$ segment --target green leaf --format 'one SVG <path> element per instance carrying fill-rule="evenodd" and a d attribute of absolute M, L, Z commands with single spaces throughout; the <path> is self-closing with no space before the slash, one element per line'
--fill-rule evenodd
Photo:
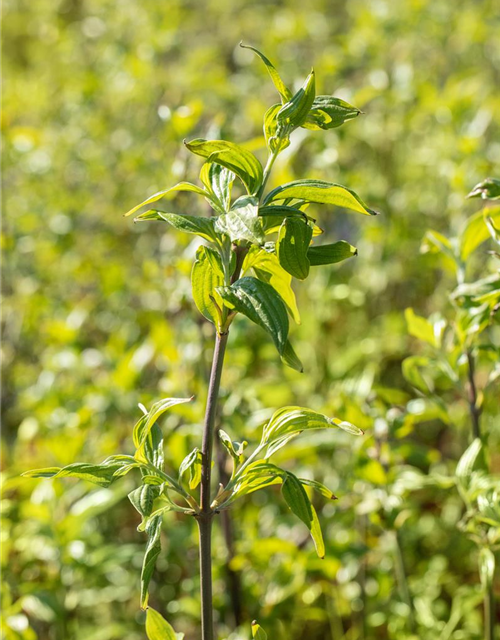
<path fill-rule="evenodd" d="M 425 318 L 415 314 L 412 308 L 407 308 L 405 311 L 405 317 L 409 334 L 429 344 L 434 347 L 438 347 L 440 342 L 440 336 L 435 334 L 434 325 Z"/>
<path fill-rule="evenodd" d="M 292 474 L 287 474 L 282 486 L 282 494 L 291 511 L 305 523 L 308 528 L 311 528 L 312 514 L 311 503 L 300 481 Z"/>
<path fill-rule="evenodd" d="M 195 489 L 201 481 L 201 470 L 202 456 L 201 451 L 196 447 L 192 452 L 185 457 L 179 468 L 179 481 L 183 479 L 184 474 L 189 471 L 190 475 L 189 486 L 190 489 Z"/>
<path fill-rule="evenodd" d="M 268 193 L 264 200 L 263 204 L 267 205 L 272 202 L 293 199 L 298 199 L 310 203 L 329 204 L 348 209 L 367 215 L 377 215 L 377 212 L 368 208 L 354 191 L 337 184 L 319 180 L 301 180 L 288 183 L 280 186 Z"/>
<path fill-rule="evenodd" d="M 259 215 L 262 219 L 263 228 L 266 235 L 273 232 L 278 231 L 283 221 L 287 218 L 291 217 L 307 221 L 307 220 L 312 221 L 304 212 L 297 208 L 283 205 L 277 205 L 275 206 L 259 207 Z"/>
<path fill-rule="evenodd" d="M 299 478 L 299 480 L 302 484 L 310 487 L 328 499 L 332 500 L 336 500 L 337 498 L 332 491 L 323 484 L 317 481 L 303 478 Z"/>
<path fill-rule="evenodd" d="M 182 191 L 193 192 L 206 197 L 211 197 L 208 192 L 201 188 L 188 182 L 181 182 L 170 188 L 157 192 L 130 210 L 125 215 L 125 217 L 132 215 L 142 207 L 156 202 L 171 193 Z"/>
<path fill-rule="evenodd" d="M 500 198 L 500 180 L 495 178 L 487 178 L 475 186 L 471 192 L 467 196 L 467 198 L 473 198 L 480 197 L 483 199 L 496 199 Z"/>
<path fill-rule="evenodd" d="M 281 97 L 283 103 L 288 102 L 292 97 L 292 93 L 286 86 L 281 79 L 275 67 L 265 55 L 255 48 L 251 46 L 240 43 L 240 46 L 243 48 L 249 49 L 256 53 L 264 63 L 273 82 L 275 86 Z"/>
<path fill-rule="evenodd" d="M 463 229 L 460 235 L 460 255 L 462 260 L 466 261 L 470 254 L 484 242 L 491 237 L 490 231 L 485 219 L 486 213 L 494 225 L 500 223 L 500 207 L 493 207 L 483 211 L 479 211 L 468 220 Z"/>
<path fill-rule="evenodd" d="M 325 415 L 309 409 L 296 406 L 286 406 L 276 411 L 264 428 L 261 443 L 263 444 L 273 442 L 280 438 L 300 433 L 306 430 L 312 430 L 330 428 L 340 428 L 354 435 L 362 435 L 363 433 L 360 429 L 349 423 L 336 418 L 331 418 Z"/>
<path fill-rule="evenodd" d="M 259 245 L 264 242 L 264 234 L 258 212 L 258 198 L 250 196 L 242 196 L 235 201 L 229 212 L 219 216 L 216 222 L 216 228 L 218 232 L 229 236 L 232 242 L 244 240 Z"/>
<path fill-rule="evenodd" d="M 255 640 L 267 640 L 268 637 L 267 634 L 259 624 L 255 621 L 253 621 L 252 624 L 251 628 L 252 632 L 252 638 Z"/>
<path fill-rule="evenodd" d="M 266 112 L 264 118 L 264 125 L 263 127 L 266 144 L 269 150 L 274 153 L 279 153 L 290 145 L 290 141 L 289 132 L 286 132 L 284 127 L 278 120 L 278 114 L 282 108 L 282 104 L 277 104 L 270 107 Z"/>
<path fill-rule="evenodd" d="M 282 299 L 272 286 L 253 277 L 244 277 L 239 280 L 229 287 L 220 287 L 218 291 L 227 306 L 240 312 L 252 321 L 266 330 L 271 336 L 281 356 L 284 352 L 288 336 L 289 324 L 286 308 Z"/>
<path fill-rule="evenodd" d="M 224 284 L 224 278 L 222 262 L 219 254 L 208 247 L 202 246 L 198 248 L 196 255 L 196 260 L 193 265 L 191 277 L 193 299 L 200 313 L 211 322 L 220 330 L 220 310 L 223 305 L 222 301 L 216 289 Z"/>
<path fill-rule="evenodd" d="M 319 521 L 316 512 L 313 507 L 302 484 L 297 477 L 288 472 L 282 486 L 282 493 L 285 500 L 292 512 L 304 522 L 310 531 L 315 544 L 317 553 L 320 558 L 324 558 L 325 554 L 325 549 Z"/>
<path fill-rule="evenodd" d="M 253 245 L 245 257 L 242 268 L 243 273 L 250 269 L 252 269 L 259 280 L 263 281 L 269 284 L 276 290 L 283 300 L 290 314 L 297 324 L 300 324 L 300 317 L 294 292 L 291 285 L 292 277 L 280 265 L 277 256 Z"/>
<path fill-rule="evenodd" d="M 62 468 L 58 467 L 53 467 L 26 471 L 22 475 L 23 477 L 38 478 L 53 478 L 72 477 L 84 480 L 103 487 L 107 487 L 118 477 L 117 472 L 128 471 L 137 466 L 137 462 L 133 458 L 129 456 L 126 461 L 116 461 L 113 457 L 106 459 L 102 464 L 78 463 L 73 463 Z"/>
<path fill-rule="evenodd" d="M 429 375 L 429 371 L 434 366 L 434 362 L 427 357 L 417 356 L 411 356 L 402 361 L 402 372 L 405 379 L 418 389 L 427 393 L 432 392 L 434 387 L 432 379 Z"/>
<path fill-rule="evenodd" d="M 189 402 L 194 398 L 167 398 L 157 402 L 153 405 L 148 413 L 141 417 L 141 418 L 134 427 L 133 436 L 134 445 L 138 448 L 144 444 L 153 426 L 160 417 L 164 413 L 170 408 L 179 404 Z"/>
<path fill-rule="evenodd" d="M 216 218 L 201 217 L 171 213 L 155 210 L 149 210 L 136 217 L 133 221 L 139 221 L 160 220 L 168 223 L 178 230 L 197 235 L 210 242 L 218 242 L 220 239 L 215 229 L 215 224 Z"/>
<path fill-rule="evenodd" d="M 316 266 L 334 264 L 357 255 L 357 249 L 345 241 L 339 241 L 334 243 L 318 246 L 313 246 L 308 249 L 307 256 L 311 266 Z"/>
<path fill-rule="evenodd" d="M 230 456 L 234 459 L 236 463 L 240 463 L 242 458 L 243 451 L 247 445 L 246 441 L 240 442 L 233 442 L 227 433 L 221 429 L 219 432 L 219 436 L 222 444 Z"/>
<path fill-rule="evenodd" d="M 282 267 L 295 278 L 302 280 L 308 277 L 310 264 L 307 254 L 312 237 L 312 228 L 304 221 L 293 217 L 284 219 L 280 229 L 276 246 L 276 250 L 279 262 Z"/>
<path fill-rule="evenodd" d="M 315 75 L 313 69 L 303 84 L 303 85 L 287 103 L 283 105 L 276 115 L 277 123 L 288 128 L 294 129 L 300 126 L 305 122 L 315 98 Z"/>
<path fill-rule="evenodd" d="M 281 361 L 291 368 L 301 373 L 304 371 L 302 363 L 300 359 L 295 352 L 289 340 L 287 340 L 283 353 L 281 355 Z"/>
<path fill-rule="evenodd" d="M 160 541 L 162 522 L 162 516 L 160 515 L 148 520 L 145 529 L 148 539 L 146 549 L 141 572 L 141 594 L 140 598 L 141 604 L 141 608 L 145 609 L 147 607 L 149 595 L 149 586 L 155 567 L 157 558 L 161 551 L 161 539 Z"/>
<path fill-rule="evenodd" d="M 202 139 L 196 139 L 184 144 L 192 152 L 213 162 L 217 163 L 227 168 L 240 178 L 251 195 L 256 193 L 261 185 L 263 177 L 263 171 L 262 166 L 255 156 L 250 152 L 234 143 L 221 140 L 215 140 L 209 141 Z"/>
<path fill-rule="evenodd" d="M 134 490 L 127 495 L 131 503 L 141 516 L 144 518 L 152 514 L 153 504 L 154 500 L 160 495 L 159 487 L 148 484 L 143 484 L 142 486 Z"/>
<path fill-rule="evenodd" d="M 184 634 L 177 634 L 169 623 L 156 611 L 148 606 L 146 618 L 146 633 L 149 640 L 182 640 Z"/>
<path fill-rule="evenodd" d="M 462 455 L 457 465 L 455 475 L 462 484 L 467 484 L 468 481 L 475 467 L 479 466 L 480 468 L 484 468 L 484 460 L 481 455 L 483 447 L 482 442 L 480 438 L 475 438 L 471 444 Z"/>
<path fill-rule="evenodd" d="M 341 126 L 345 122 L 358 116 L 361 112 L 359 109 L 340 99 L 326 95 L 321 95 L 315 97 L 306 120 L 302 125 L 305 128 L 312 130 L 326 130 L 335 128 Z"/>
<path fill-rule="evenodd" d="M 230 207 L 232 186 L 236 175 L 231 171 L 217 163 L 211 162 L 206 162 L 202 167 L 200 174 L 200 178 L 212 195 L 213 199 L 217 201 L 221 213 L 228 211 Z"/>

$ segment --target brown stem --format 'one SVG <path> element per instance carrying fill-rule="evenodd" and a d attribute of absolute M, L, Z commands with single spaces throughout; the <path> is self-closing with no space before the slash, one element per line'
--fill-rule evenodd
<path fill-rule="evenodd" d="M 240 626 L 243 620 L 241 589 L 241 583 L 239 573 L 231 568 L 231 562 L 235 555 L 234 544 L 234 535 L 233 522 L 229 510 L 223 510 L 220 515 L 221 521 L 221 525 L 227 553 L 226 565 L 227 583 L 235 627 Z M 226 471 L 225 464 L 226 459 L 219 438 L 216 442 L 219 480 L 222 485 L 226 485 L 229 480 L 229 476 Z"/>
<path fill-rule="evenodd" d="M 212 590 L 212 570 L 211 537 L 213 514 L 211 506 L 211 474 L 213 443 L 213 436 L 218 397 L 224 357 L 228 337 L 228 333 L 221 335 L 217 334 L 212 364 L 207 400 L 202 443 L 202 473 L 200 491 L 200 513 L 197 518 L 199 529 L 200 557 L 200 583 L 202 627 L 202 640 L 214 640 Z"/>

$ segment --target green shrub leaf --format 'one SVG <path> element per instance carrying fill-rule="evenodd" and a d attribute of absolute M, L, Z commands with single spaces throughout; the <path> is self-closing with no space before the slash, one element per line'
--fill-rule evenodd
<path fill-rule="evenodd" d="M 500 198 L 500 180 L 495 178 L 487 178 L 475 186 L 471 192 L 467 196 L 467 198 L 473 198 L 480 197 L 483 199 L 496 199 Z"/>
<path fill-rule="evenodd" d="M 103 487 L 108 487 L 119 475 L 123 475 L 138 465 L 132 456 L 126 456 L 127 460 L 116 460 L 112 457 L 105 460 L 102 464 L 76 463 L 71 464 L 62 468 L 54 467 L 32 470 L 24 472 L 21 476 L 35 478 L 54 478 L 71 477 L 81 479 Z"/>
<path fill-rule="evenodd" d="M 262 166 L 255 156 L 250 152 L 234 143 L 221 140 L 215 140 L 209 141 L 202 139 L 197 139 L 185 143 L 187 148 L 192 152 L 213 162 L 217 163 L 225 167 L 238 176 L 244 184 L 249 194 L 255 194 L 261 185 L 263 177 L 263 171 Z"/>
<path fill-rule="evenodd" d="M 262 244 L 264 241 L 264 234 L 261 221 L 258 214 L 258 198 L 251 196 L 242 196 L 235 201 L 229 212 L 222 215 L 216 221 L 216 230 L 220 233 L 227 234 L 230 238 L 232 242 L 239 241 L 248 241 L 255 244 Z"/>
<path fill-rule="evenodd" d="M 283 269 L 279 263 L 277 256 L 255 246 L 252 246 L 246 256 L 242 268 L 243 273 L 250 269 L 252 269 L 258 279 L 271 285 L 279 294 L 283 300 L 290 314 L 295 321 L 300 325 L 300 317 L 297 305 L 295 294 L 291 286 L 292 276 Z"/>
<path fill-rule="evenodd" d="M 210 198 L 210 194 L 202 188 L 188 182 L 181 182 L 165 190 L 160 191 L 154 194 L 124 214 L 126 217 L 133 214 L 144 206 L 154 203 L 168 195 L 175 192 L 182 191 L 193 192 L 199 195 Z"/>
<path fill-rule="evenodd" d="M 279 262 L 282 267 L 295 278 L 303 280 L 309 275 L 310 262 L 307 255 L 312 236 L 312 228 L 303 220 L 291 217 L 284 220 L 280 229 L 276 246 L 276 250 Z"/>
<path fill-rule="evenodd" d="M 218 242 L 220 239 L 215 229 L 215 224 L 216 218 L 201 217 L 171 213 L 155 210 L 149 210 L 136 217 L 133 221 L 142 221 L 157 220 L 164 221 L 168 223 L 178 230 L 197 235 L 210 242 Z"/>
<path fill-rule="evenodd" d="M 292 129 L 300 126 L 305 122 L 313 103 L 315 96 L 315 75 L 313 69 L 302 86 L 288 102 L 282 106 L 275 116 L 278 123 Z"/>
<path fill-rule="evenodd" d="M 133 431 L 133 441 L 136 448 L 140 448 L 145 442 L 153 426 L 163 413 L 172 407 L 184 403 L 189 402 L 194 398 L 167 398 L 153 404 L 149 412 L 141 417 L 141 418 L 136 424 Z"/>
<path fill-rule="evenodd" d="M 325 554 L 325 549 L 319 521 L 316 512 L 313 507 L 301 482 L 297 477 L 288 472 L 282 486 L 282 494 L 291 511 L 304 522 L 308 528 L 314 541 L 317 553 L 320 558 L 324 558 Z"/>
<path fill-rule="evenodd" d="M 265 55 L 255 48 L 251 46 L 240 43 L 240 46 L 243 48 L 249 49 L 256 53 L 264 63 L 273 82 L 275 86 L 281 97 L 283 103 L 288 102 L 292 97 L 292 93 L 286 86 L 281 79 L 276 69 L 269 59 Z"/>
<path fill-rule="evenodd" d="M 230 207 L 232 186 L 236 175 L 233 172 L 219 164 L 212 162 L 206 162 L 202 167 L 200 174 L 200 178 L 212 195 L 218 206 L 221 213 L 228 211 Z"/>
<path fill-rule="evenodd" d="M 309 247 L 307 254 L 310 264 L 310 266 L 319 266 L 337 263 L 357 255 L 357 250 L 355 247 L 344 241 L 340 241 L 330 244 Z"/>
<path fill-rule="evenodd" d="M 156 611 L 148 606 L 146 618 L 146 633 L 149 640 L 182 640 L 185 634 L 177 634 L 169 623 Z"/>
<path fill-rule="evenodd" d="M 266 330 L 271 336 L 281 356 L 284 352 L 288 336 L 289 324 L 286 308 L 282 298 L 272 286 L 253 277 L 244 277 L 229 287 L 220 287 L 218 291 L 227 306 L 241 313 Z"/>
<path fill-rule="evenodd" d="M 326 95 L 321 95 L 315 97 L 305 122 L 301 125 L 305 128 L 312 130 L 326 130 L 335 128 L 356 117 L 362 112 L 359 109 L 340 99 Z"/>
<path fill-rule="evenodd" d="M 355 192 L 339 184 L 318 180 L 301 180 L 288 183 L 280 186 L 268 193 L 264 200 L 263 204 L 267 205 L 272 202 L 293 199 L 298 199 L 308 203 L 331 204 L 339 207 L 349 209 L 367 215 L 377 215 L 377 212 L 367 207 Z"/>
<path fill-rule="evenodd" d="M 193 299 L 200 313 L 211 322 L 216 325 L 217 329 L 221 330 L 220 319 L 220 310 L 223 305 L 222 301 L 216 289 L 224 284 L 224 279 L 222 262 L 219 254 L 208 247 L 203 246 L 198 248 L 192 270 L 191 277 Z"/>
<path fill-rule="evenodd" d="M 161 551 L 161 539 L 160 541 L 162 522 L 162 516 L 158 515 L 148 520 L 145 529 L 148 539 L 144 558 L 141 573 L 141 594 L 140 598 L 141 604 L 141 608 L 145 609 L 147 607 L 149 595 L 149 586 L 155 567 L 157 558 Z"/>
<path fill-rule="evenodd" d="M 290 145 L 290 140 L 289 133 L 285 131 L 284 127 L 278 120 L 278 114 L 282 108 L 282 104 L 277 104 L 270 107 L 266 112 L 264 118 L 264 124 L 263 129 L 267 147 L 272 153 L 279 153 Z"/>

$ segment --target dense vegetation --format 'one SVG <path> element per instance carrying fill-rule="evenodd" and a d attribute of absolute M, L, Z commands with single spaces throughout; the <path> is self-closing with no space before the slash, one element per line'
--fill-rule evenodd
<path fill-rule="evenodd" d="M 120 214 L 149 194 L 194 175 L 201 164 L 180 144 L 184 138 L 226 138 L 242 143 L 265 162 L 261 115 L 276 100 L 265 72 L 237 43 L 243 38 L 267 52 L 289 84 L 306 76 L 313 60 L 321 94 L 332 91 L 365 112 L 345 127 L 320 133 L 302 130 L 276 161 L 270 187 L 308 176 L 349 185 L 384 216 L 362 220 L 336 209 L 310 207 L 329 242 L 342 237 L 358 248 L 359 258 L 311 272 L 307 284 L 294 283 L 303 323 L 291 329 L 291 339 L 304 364 L 304 375 L 282 366 L 264 332 L 243 319 L 234 325 L 223 379 L 220 424 L 236 438 L 257 442 L 263 425 L 278 406 L 297 404 L 346 419 L 366 431 L 364 436 L 310 434 L 287 449 L 286 469 L 325 483 L 339 497 L 335 503 L 313 498 L 323 529 L 327 558 L 319 560 L 305 528 L 269 490 L 246 497 L 233 518 L 215 526 L 215 603 L 221 638 L 249 638 L 251 620 L 257 617 L 271 638 L 355 638 L 484 639 L 483 603 L 494 601 L 490 554 L 498 550 L 498 485 L 500 430 L 498 420 L 499 329 L 495 314 L 498 292 L 494 201 L 485 200 L 490 215 L 481 213 L 482 201 L 464 198 L 486 175 L 499 175 L 500 51 L 493 3 L 402 2 L 395 13 L 388 2 L 228 3 L 168 2 L 116 3 L 75 0 L 30 3 L 10 0 L 5 6 L 5 69 L 8 79 L 4 100 L 5 152 L 3 427 L 3 630 L 8 640 L 144 639 L 144 616 L 138 608 L 144 535 L 126 497 L 135 484 L 128 477 L 106 489 L 69 480 L 40 482 L 18 477 L 27 468 L 64 465 L 130 450 L 138 402 L 149 406 L 161 397 L 196 397 L 165 416 L 163 427 L 172 431 L 165 457 L 175 469 L 199 441 L 213 334 L 192 305 L 190 270 L 199 243 L 159 223 L 135 226 Z M 153 576 L 150 603 L 190 640 L 198 637 L 199 611 L 196 529 L 192 521 L 171 512 L 165 516 L 162 553 Z M 179 213 L 207 213 L 195 195 L 179 194 L 172 204 Z"/>

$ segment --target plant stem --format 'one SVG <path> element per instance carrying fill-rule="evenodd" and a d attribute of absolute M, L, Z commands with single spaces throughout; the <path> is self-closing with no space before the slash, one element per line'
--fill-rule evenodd
<path fill-rule="evenodd" d="M 268 179 L 275 161 L 278 155 L 279 151 L 274 151 L 269 155 L 264 171 L 262 184 L 257 195 L 261 200 Z"/>
<path fill-rule="evenodd" d="M 480 419 L 480 410 L 477 404 L 478 395 L 475 380 L 475 366 L 474 357 L 471 351 L 467 350 L 466 354 L 467 358 L 468 366 L 469 396 L 469 405 L 471 417 L 473 438 L 481 438 Z"/>
<path fill-rule="evenodd" d="M 484 599 L 484 620 L 485 640 L 495 640 L 495 604 L 493 588 L 493 584 L 489 584 L 486 589 Z"/>
<path fill-rule="evenodd" d="M 231 562 L 234 557 L 234 533 L 233 522 L 229 510 L 223 510 L 220 514 L 222 530 L 226 547 L 227 555 L 226 563 L 227 583 L 230 598 L 235 627 L 239 627 L 243 619 L 240 574 L 231 568 Z M 216 440 L 218 472 L 219 472 L 219 480 L 222 485 L 226 485 L 230 479 L 225 468 L 226 459 L 220 439 Z"/>
<path fill-rule="evenodd" d="M 411 633 L 415 633 L 416 629 L 413 604 L 408 584 L 407 577 L 401 545 L 401 541 L 399 532 L 397 529 L 394 533 L 395 541 L 395 558 L 396 564 L 395 568 L 401 596 L 403 600 L 407 605 L 409 609 L 408 622 L 409 629 Z"/>
<path fill-rule="evenodd" d="M 228 336 L 228 332 L 216 336 L 208 393 L 203 431 L 202 450 L 202 473 L 200 489 L 200 512 L 197 518 L 199 529 L 200 557 L 200 580 L 202 631 L 202 640 L 214 640 L 212 592 L 212 571 L 211 538 L 213 511 L 211 507 L 211 474 L 214 428 L 218 397 L 224 357 Z"/>

